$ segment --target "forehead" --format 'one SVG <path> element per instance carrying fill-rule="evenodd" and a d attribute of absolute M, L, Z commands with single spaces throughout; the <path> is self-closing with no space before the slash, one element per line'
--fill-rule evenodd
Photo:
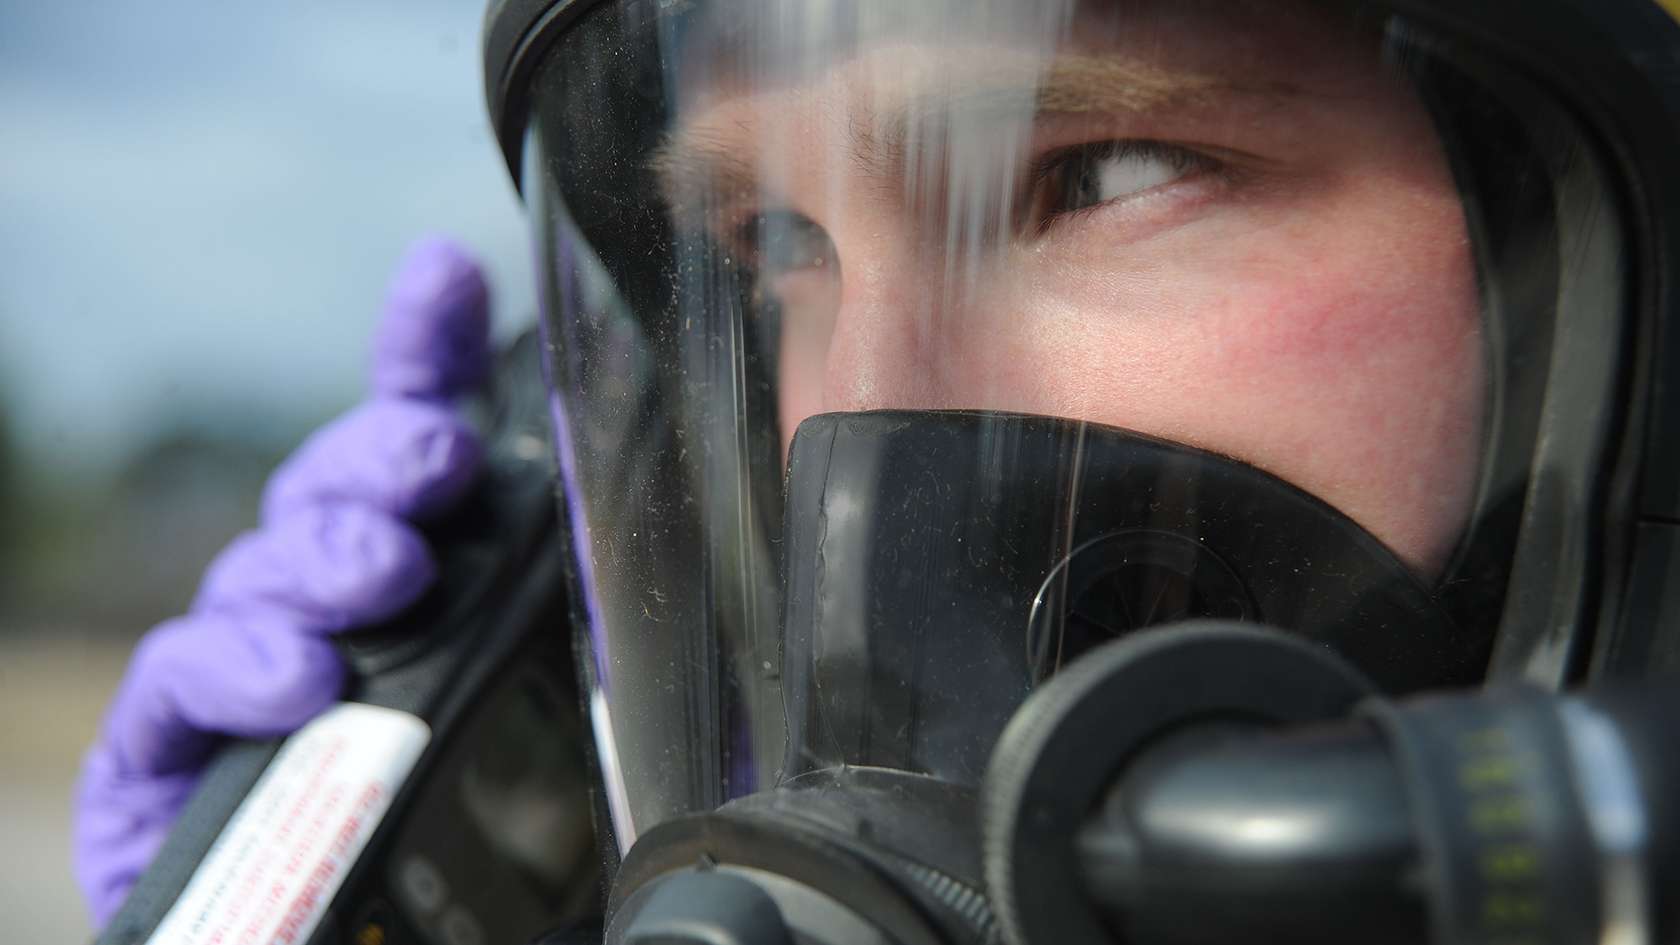
<path fill-rule="evenodd" d="M 1355 113 L 1415 130 L 1421 115 L 1410 89 L 1382 61 L 1382 25 L 1313 3 L 1210 0 L 1141 0 L 1077 5 L 993 2 L 796 3 L 789 0 L 726 0 L 690 24 L 677 48 L 675 118 L 655 162 L 668 185 L 684 190 L 677 178 L 745 186 L 770 165 L 815 166 L 831 159 L 861 160 L 864 171 L 946 163 L 959 148 L 972 168 L 976 150 L 993 152 L 998 172 L 967 183 L 992 188 L 1013 159 L 1005 151 L 1030 145 L 1041 122 L 1101 126 L 1114 137 L 1157 136 L 1194 142 L 1212 128 L 1221 145 L 1255 140 L 1248 127 L 1277 137 L 1309 113 L 1320 127 L 1332 116 Z"/>
<path fill-rule="evenodd" d="M 1090 58 L 1131 60 L 1140 78 L 1147 63 L 1158 80 L 1187 72 L 1275 81 L 1287 76 L 1305 84 L 1332 79 L 1353 64 L 1370 65 L 1381 23 L 1343 11 L 1338 5 L 1302 0 L 1117 0 L 1075 3 L 1070 0 L 856 0 L 846 3 L 787 0 L 720 0 L 684 17 L 672 45 L 678 64 L 678 91 L 694 96 L 808 83 L 862 57 L 929 60 L 930 70 L 899 69 L 897 78 L 939 74 L 961 82 L 1081 54 Z"/>

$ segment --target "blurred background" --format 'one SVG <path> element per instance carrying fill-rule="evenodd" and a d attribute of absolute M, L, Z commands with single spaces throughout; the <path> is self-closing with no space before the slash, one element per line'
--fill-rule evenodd
<path fill-rule="evenodd" d="M 408 242 L 422 233 L 450 233 L 477 250 L 491 272 L 501 333 L 529 319 L 532 306 L 523 224 L 483 112 L 477 45 L 481 0 L 297 0 L 284 4 L 228 4 L 197 0 L 107 0 L 101 4 L 0 3 L 0 466 L 0 909 L 6 942 L 69 942 L 92 934 L 69 874 L 69 796 L 79 760 L 135 641 L 152 624 L 185 608 L 208 558 L 254 519 L 258 492 L 269 469 L 311 429 L 355 401 L 387 276 Z"/>

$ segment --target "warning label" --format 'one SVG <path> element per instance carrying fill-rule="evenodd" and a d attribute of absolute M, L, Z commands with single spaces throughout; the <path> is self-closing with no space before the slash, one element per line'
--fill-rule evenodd
<path fill-rule="evenodd" d="M 348 870 L 378 824 L 431 736 L 426 724 L 410 714 L 370 705 L 348 703 L 335 706 L 290 736 L 200 864 L 180 897 L 148 941 L 149 945 L 284 945 L 305 941 L 311 935 Z"/>

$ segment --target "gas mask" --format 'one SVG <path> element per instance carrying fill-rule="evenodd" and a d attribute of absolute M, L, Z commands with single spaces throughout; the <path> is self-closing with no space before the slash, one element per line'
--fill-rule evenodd
<path fill-rule="evenodd" d="M 502 148 L 529 207 L 538 256 L 545 364 L 563 497 L 576 632 L 614 861 L 608 940 L 825 941 L 1219 941 L 1228 933 L 1336 938 L 1383 914 L 1396 935 L 1474 942 L 1521 934 L 1572 936 L 1633 911 L 1663 929 L 1647 900 L 1547 898 L 1552 890 L 1614 886 L 1581 850 L 1623 850 L 1592 824 L 1615 791 L 1570 773 L 1625 768 L 1647 796 L 1669 776 L 1642 762 L 1665 691 L 1567 701 L 1566 686 L 1657 673 L 1680 638 L 1680 601 L 1662 589 L 1680 505 L 1669 362 L 1674 99 L 1653 57 L 1673 57 L 1676 24 L 1648 3 L 1484 5 L 1241 0 L 947 3 L 628 0 L 494 4 L 486 23 L 487 86 Z M 1487 798 L 1510 800 L 1509 835 L 1470 829 Z M 1490 795 L 1455 767 L 1506 763 Z M 1208 896 L 1238 918 L 1199 915 Z"/>

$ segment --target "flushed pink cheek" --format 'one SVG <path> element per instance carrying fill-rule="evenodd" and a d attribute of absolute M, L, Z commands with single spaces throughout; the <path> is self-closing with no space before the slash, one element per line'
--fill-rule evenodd
<path fill-rule="evenodd" d="M 1412 253 L 1383 259 L 1378 247 L 1354 246 L 1355 253 L 1312 253 L 1294 281 L 1255 284 L 1212 320 L 1221 327 L 1200 383 L 1190 382 L 1204 400 L 1226 405 L 1200 432 L 1210 445 L 1253 462 L 1319 496 L 1360 522 L 1422 572 L 1434 572 L 1444 560 L 1464 523 L 1476 471 L 1476 444 L 1482 413 L 1482 362 L 1476 297 L 1466 249 L 1450 237 L 1410 246 Z"/>
<path fill-rule="evenodd" d="M 1014 391 L 1016 402 L 996 406 L 1091 419 L 1195 445 L 1250 462 L 1318 496 L 1362 524 L 1422 574 L 1437 572 L 1463 526 L 1474 481 L 1482 399 L 1481 346 L 1475 289 L 1466 246 L 1454 237 L 1456 216 L 1439 213 L 1414 218 L 1405 233 L 1378 230 L 1369 241 L 1316 239 L 1311 232 L 1264 244 L 1268 249 L 1243 253 L 1203 249 L 1190 268 L 1163 266 L 1106 285 L 1071 288 L 1042 304 L 1032 333 L 1021 336 L 974 379 L 996 391 Z"/>

